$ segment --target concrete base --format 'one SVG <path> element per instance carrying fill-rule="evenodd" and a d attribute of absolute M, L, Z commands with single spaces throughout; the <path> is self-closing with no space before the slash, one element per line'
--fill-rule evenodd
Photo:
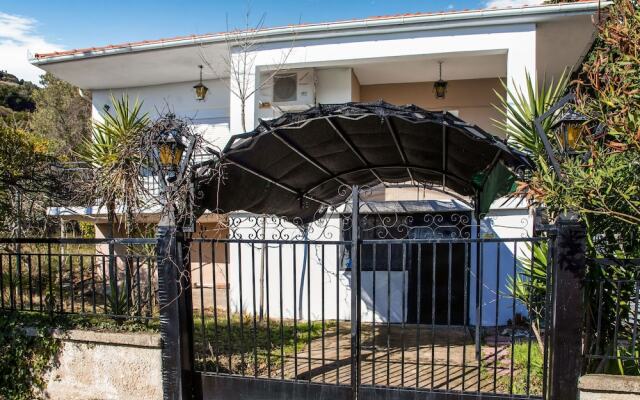
<path fill-rule="evenodd" d="M 161 352 L 161 343 L 159 334 L 98 332 L 73 330 L 53 335 L 62 340 L 62 347 L 57 360 L 57 366 L 50 371 L 46 378 L 48 383 L 44 394 L 44 398 L 72 400 L 107 399 L 125 399 L 148 400 L 162 399 Z"/>
<path fill-rule="evenodd" d="M 581 377 L 579 382 L 580 400 L 640 400 L 640 377 L 592 374 Z"/>

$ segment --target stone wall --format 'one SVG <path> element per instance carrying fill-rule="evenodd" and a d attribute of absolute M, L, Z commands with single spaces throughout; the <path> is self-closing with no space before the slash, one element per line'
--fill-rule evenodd
<path fill-rule="evenodd" d="M 100 399 L 108 400 L 125 399 L 148 400 L 162 399 L 161 352 L 161 343 L 159 334 L 141 333 L 124 333 L 73 330 L 55 334 L 62 342 L 62 347 L 57 359 L 57 366 L 47 374 L 47 385 L 44 395 L 50 399 L 81 400 Z"/>
<path fill-rule="evenodd" d="M 579 382 L 580 396 L 580 400 L 640 400 L 640 377 L 625 376 L 607 375 L 592 374 L 581 377 Z"/>

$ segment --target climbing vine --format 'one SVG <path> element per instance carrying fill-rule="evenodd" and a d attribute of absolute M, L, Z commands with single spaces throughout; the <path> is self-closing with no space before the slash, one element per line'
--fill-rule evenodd
<path fill-rule="evenodd" d="M 49 327 L 43 323 L 39 323 L 35 320 L 29 324 L 29 329 L 15 313 L 0 314 L 0 400 L 29 400 L 40 397 L 40 394 L 46 383 L 44 378 L 45 374 L 53 365 L 53 361 L 60 348 L 60 342 L 52 337 Z"/>

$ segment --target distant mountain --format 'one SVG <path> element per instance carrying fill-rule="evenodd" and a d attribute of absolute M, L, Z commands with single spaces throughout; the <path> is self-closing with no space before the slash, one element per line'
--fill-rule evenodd
<path fill-rule="evenodd" d="M 0 71 L 0 116 L 10 114 L 14 112 L 31 112 L 35 110 L 35 102 L 33 98 L 34 91 L 38 90 L 37 86 L 30 82 L 16 77 L 16 76 L 5 71 Z"/>

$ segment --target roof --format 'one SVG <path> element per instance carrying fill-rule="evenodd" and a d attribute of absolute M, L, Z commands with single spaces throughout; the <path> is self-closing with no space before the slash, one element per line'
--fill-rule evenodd
<path fill-rule="evenodd" d="M 351 103 L 317 106 L 301 113 L 288 113 L 274 120 L 262 121 L 254 131 L 232 136 L 222 152 L 218 153 L 215 169 L 220 165 L 222 173 L 219 179 L 204 182 L 197 190 L 204 195 L 197 200 L 198 206 L 219 213 L 238 211 L 275 215 L 305 222 L 320 218 L 329 207 L 336 207 L 348 200 L 351 186 L 372 187 L 379 184 L 410 182 L 435 188 L 464 197 L 477 197 L 477 205 L 482 212 L 487 212 L 491 202 L 511 189 L 515 171 L 532 168 L 526 155 L 510 147 L 506 142 L 448 113 L 428 111 L 413 105 L 395 106 L 381 101 L 373 103 Z"/>
<path fill-rule="evenodd" d="M 362 19 L 356 19 L 317 23 L 301 24 L 267 28 L 262 29 L 255 34 L 257 38 L 265 40 L 269 38 L 277 40 L 296 35 L 314 33 L 324 33 L 336 30 L 347 34 L 351 31 L 361 29 L 368 30 L 379 27 L 384 27 L 419 24 L 460 22 L 469 23 L 473 20 L 484 20 L 488 22 L 497 18 L 516 17 L 526 17 L 543 18 L 552 15 L 560 15 L 578 13 L 591 13 L 610 4 L 610 1 L 590 0 L 578 0 L 570 3 L 549 4 L 504 8 L 489 8 L 472 10 L 413 13 L 370 17 Z M 231 32 L 219 32 L 196 35 L 191 35 L 123 43 L 96 47 L 75 49 L 45 53 L 36 53 L 31 60 L 32 64 L 39 65 L 76 59 L 109 55 L 137 51 L 151 50 L 164 47 L 185 46 L 207 43 L 225 42 Z"/>

